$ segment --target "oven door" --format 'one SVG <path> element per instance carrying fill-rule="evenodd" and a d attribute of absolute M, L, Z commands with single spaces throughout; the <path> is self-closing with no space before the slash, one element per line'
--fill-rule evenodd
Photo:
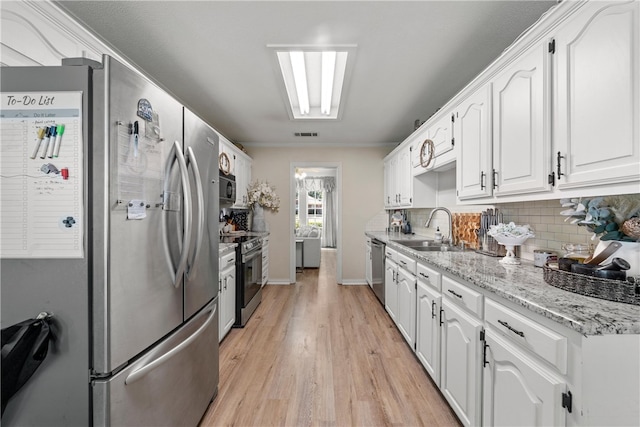
<path fill-rule="evenodd" d="M 261 287 L 262 275 L 262 249 L 261 247 L 256 250 L 254 250 L 246 254 L 242 255 L 242 267 L 243 271 L 242 278 L 243 295 L 242 308 L 246 307 L 255 295 L 257 294 Z"/>

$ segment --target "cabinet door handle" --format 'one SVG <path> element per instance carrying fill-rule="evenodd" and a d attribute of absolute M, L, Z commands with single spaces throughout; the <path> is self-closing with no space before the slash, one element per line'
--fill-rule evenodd
<path fill-rule="evenodd" d="M 435 299 L 433 302 L 432 300 L 432 305 L 431 309 L 432 313 L 432 318 L 435 318 L 436 317 L 435 308 L 436 304 Z"/>
<path fill-rule="evenodd" d="M 498 323 L 517 335 L 518 335 L 523 338 L 525 337 L 525 334 L 521 331 L 518 330 L 514 328 L 505 321 L 499 320 L 498 319 Z"/>
<path fill-rule="evenodd" d="M 223 292 L 222 291 L 222 279 L 219 279 L 219 293 Z"/>
<path fill-rule="evenodd" d="M 400 263 L 402 263 L 405 267 L 407 264 L 405 261 L 401 260 L 400 259 Z"/>
<path fill-rule="evenodd" d="M 481 171 L 480 178 L 480 186 L 481 190 L 485 189 L 486 188 L 485 181 L 486 173 L 485 175 L 484 171 Z"/>
<path fill-rule="evenodd" d="M 439 323 L 441 327 L 443 324 L 443 315 L 444 309 L 442 308 L 440 309 L 439 318 Z"/>
<path fill-rule="evenodd" d="M 457 293 L 451 289 L 448 289 L 448 292 L 452 294 L 456 297 L 460 299 L 464 298 L 463 297 L 463 296 Z"/>
<path fill-rule="evenodd" d="M 566 175 L 562 173 L 561 160 L 562 159 L 566 157 L 562 156 L 560 151 L 558 151 L 557 154 L 557 179 L 560 180 L 561 176 Z"/>
<path fill-rule="evenodd" d="M 421 274 L 419 275 L 426 279 L 429 279 L 429 276 L 424 274 L 425 273 L 420 272 L 419 274 Z"/>
<path fill-rule="evenodd" d="M 497 187 L 497 174 L 498 174 L 496 170 L 494 168 L 493 170 L 493 189 L 496 189 Z"/>
<path fill-rule="evenodd" d="M 489 345 L 484 340 L 483 347 L 483 367 L 486 367 L 487 364 L 489 364 L 489 362 L 487 359 L 487 350 L 489 347 Z"/>

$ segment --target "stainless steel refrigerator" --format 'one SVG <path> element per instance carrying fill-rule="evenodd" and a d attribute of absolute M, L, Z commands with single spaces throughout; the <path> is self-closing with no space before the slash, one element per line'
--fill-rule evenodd
<path fill-rule="evenodd" d="M 196 425 L 217 393 L 218 381 L 218 144 L 218 134 L 161 88 L 107 55 L 101 64 L 80 59 L 64 61 L 61 67 L 23 67 L 1 69 L 2 112 L 2 155 L 0 177 L 2 186 L 1 317 L 2 329 L 44 311 L 52 313 L 54 337 L 48 356 L 25 386 L 11 399 L 2 418 L 3 425 L 111 425 L 115 426 Z M 47 134 L 53 125 L 59 130 L 64 123 L 62 138 Z"/>

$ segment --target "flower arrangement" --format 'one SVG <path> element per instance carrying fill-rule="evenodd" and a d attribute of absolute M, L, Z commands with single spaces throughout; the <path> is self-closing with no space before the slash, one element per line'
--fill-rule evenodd
<path fill-rule="evenodd" d="M 500 223 L 496 225 L 491 225 L 489 231 L 486 233 L 492 237 L 499 236 L 518 238 L 524 238 L 535 237 L 535 236 L 529 225 L 517 225 L 513 222 L 507 223 L 509 224 Z"/>
<path fill-rule="evenodd" d="M 275 191 L 275 187 L 271 186 L 266 182 L 261 182 L 257 180 L 252 181 L 247 190 L 249 204 L 253 205 L 255 203 L 265 208 L 273 210 L 274 212 L 278 212 L 280 204 L 280 199 Z"/>
<path fill-rule="evenodd" d="M 561 206 L 568 208 L 559 213 L 568 217 L 564 220 L 578 225 L 587 227 L 593 233 L 592 240 L 599 236 L 601 241 L 613 240 L 622 241 L 640 241 L 640 194 L 600 197 L 589 199 L 560 199 Z"/>

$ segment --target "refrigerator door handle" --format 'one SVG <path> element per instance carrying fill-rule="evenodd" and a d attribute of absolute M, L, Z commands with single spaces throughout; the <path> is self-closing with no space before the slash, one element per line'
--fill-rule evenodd
<path fill-rule="evenodd" d="M 128 385 L 132 384 L 142 378 L 150 372 L 160 366 L 185 349 L 203 333 L 208 328 L 215 317 L 217 310 L 218 304 L 216 303 L 207 310 L 211 312 L 210 313 L 205 323 L 201 326 L 191 335 L 175 347 L 149 363 L 129 374 L 125 380 L 125 384 Z M 206 309 L 202 314 L 206 313 Z"/>
<path fill-rule="evenodd" d="M 180 170 L 181 179 L 184 201 L 184 229 L 182 245 L 180 249 L 180 259 L 173 275 L 173 285 L 177 288 L 185 271 L 185 267 L 188 259 L 189 250 L 191 243 L 191 226 L 192 224 L 191 211 L 192 204 L 188 173 L 185 159 L 180 146 L 180 142 L 176 140 L 172 147 L 165 166 L 164 192 L 163 194 L 165 206 L 165 210 L 170 210 L 167 206 L 170 192 L 170 180 L 172 165 L 177 160 Z M 162 218 L 163 231 L 165 234 L 165 250 L 171 269 L 173 268 L 169 251 L 169 236 L 166 219 L 168 213 L 163 213 Z"/>
<path fill-rule="evenodd" d="M 191 259 L 187 265 L 186 273 L 188 277 L 192 267 L 196 261 L 202 244 L 205 218 L 204 213 L 204 195 L 202 182 L 199 169 L 194 152 L 191 147 L 188 147 L 186 158 L 187 167 L 191 164 L 193 168 L 198 202 L 197 215 L 196 246 Z"/>

